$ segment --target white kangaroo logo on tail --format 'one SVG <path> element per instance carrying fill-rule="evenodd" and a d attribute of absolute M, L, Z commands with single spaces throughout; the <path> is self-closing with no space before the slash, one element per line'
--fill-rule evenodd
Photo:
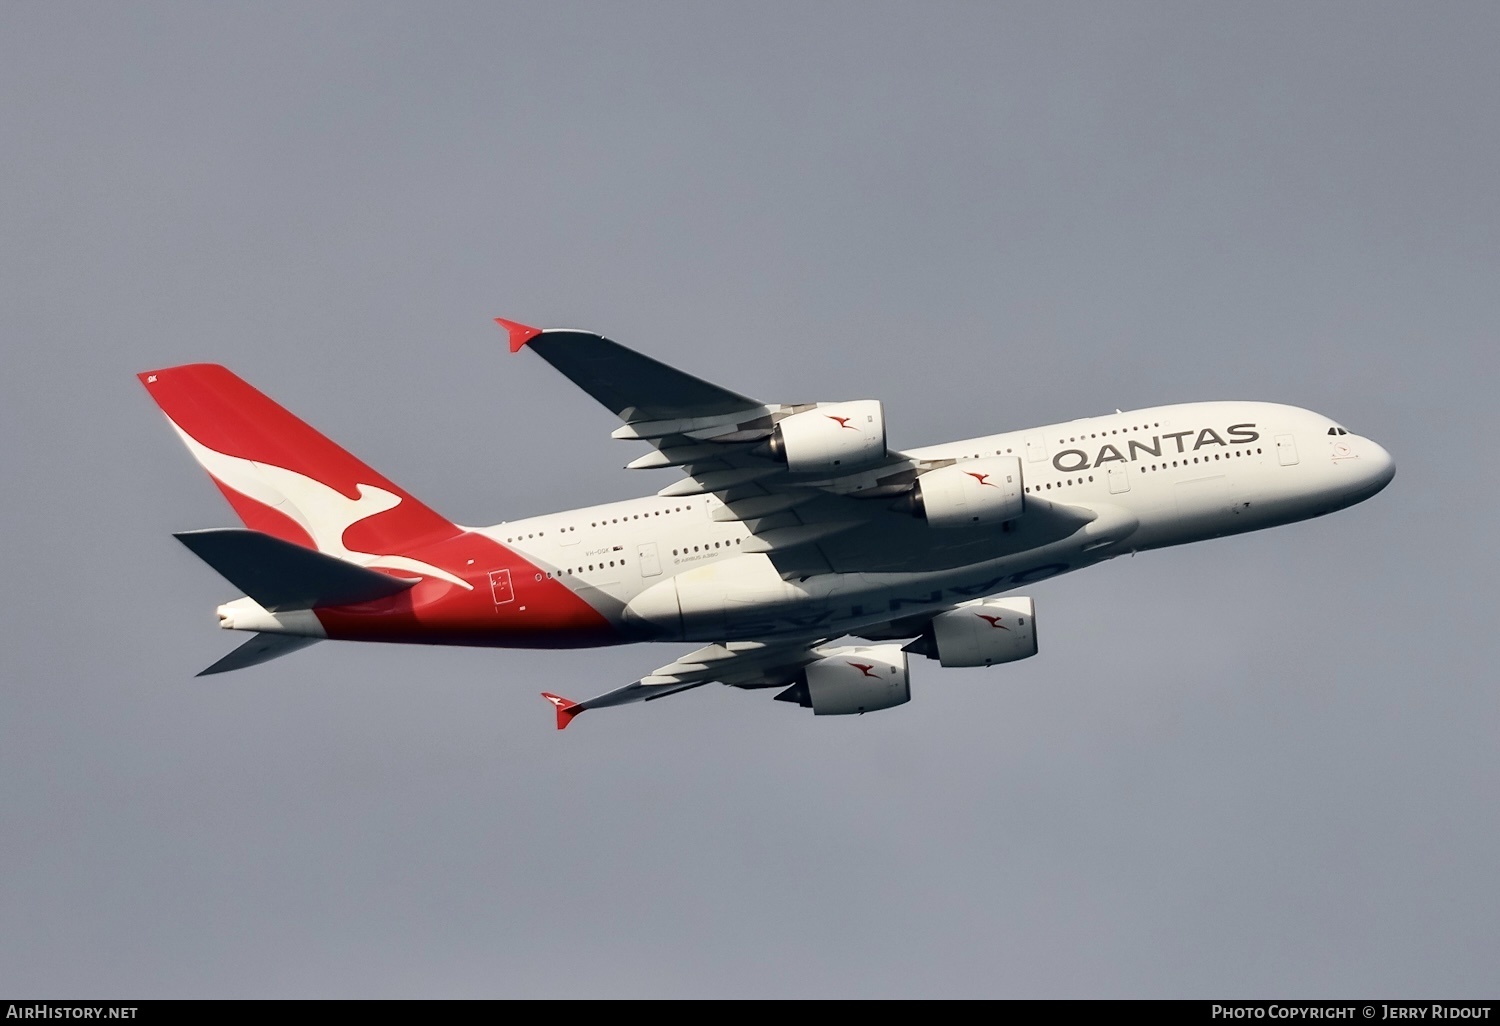
<path fill-rule="evenodd" d="M 368 553 L 346 548 L 342 536 L 354 524 L 400 505 L 402 497 L 376 486 L 356 484 L 359 499 L 351 499 L 326 484 L 286 468 L 225 454 L 202 445 L 168 419 L 200 465 L 227 487 L 289 517 L 308 533 L 320 552 L 364 566 L 376 566 L 436 577 L 472 590 L 473 585 L 451 573 L 427 563 L 401 555 Z"/>

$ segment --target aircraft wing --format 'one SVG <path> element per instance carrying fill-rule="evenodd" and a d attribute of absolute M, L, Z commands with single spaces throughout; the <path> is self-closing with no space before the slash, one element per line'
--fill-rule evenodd
<path fill-rule="evenodd" d="M 731 642 L 706 646 L 656 670 L 638 681 L 579 703 L 545 691 L 541 695 L 556 707 L 558 730 L 564 729 L 575 716 L 586 710 L 654 700 L 716 682 L 746 689 L 784 687 L 796 684 L 800 668 L 825 657 L 818 647 L 825 639 L 791 642 Z"/>
<path fill-rule="evenodd" d="M 764 414 L 763 404 L 702 380 L 593 333 L 564 329 L 539 330 L 496 318 L 497 322 L 508 331 L 512 353 L 524 347 L 534 352 L 626 423 L 713 417 L 743 413 Z"/>
<path fill-rule="evenodd" d="M 623 421 L 612 437 L 647 442 L 655 450 L 627 464 L 629 469 L 675 468 L 687 475 L 657 492 L 663 497 L 714 496 L 720 502 L 707 504 L 715 521 L 746 521 L 753 535 L 740 550 L 745 553 L 767 553 L 786 577 L 831 569 L 821 546 L 834 537 L 879 521 L 904 526 L 910 518 L 891 509 L 891 501 L 906 493 L 925 465 L 893 451 L 849 476 L 796 473 L 767 444 L 781 419 L 828 404 L 808 403 L 795 405 L 763 403 L 677 370 L 601 336 L 577 330 L 530 328 L 497 318 L 509 335 L 512 352 L 530 348 Z"/>
<path fill-rule="evenodd" d="M 628 463 L 628 470 L 676 469 L 686 475 L 656 492 L 663 497 L 701 497 L 712 521 L 744 523 L 750 535 L 736 546 L 741 554 L 764 554 L 785 580 L 829 572 L 914 572 L 975 563 L 1060 540 L 1094 519 L 1095 512 L 1031 494 L 1025 499 L 1027 514 L 1015 531 L 997 531 L 989 524 L 944 527 L 939 545 L 916 512 L 913 486 L 919 476 L 957 463 L 954 458 L 924 459 L 886 448 L 883 411 L 875 400 L 789 404 L 763 403 L 684 373 L 596 334 L 568 329 L 535 329 L 497 318 L 509 334 L 511 350 L 531 349 L 624 421 L 612 437 L 648 443 L 654 450 Z M 873 426 L 872 447 L 846 463 L 831 458 L 797 463 L 787 429 L 807 440 L 807 427 L 848 440 L 841 432 L 855 421 Z M 959 474 L 970 490 L 984 486 L 986 474 Z"/>

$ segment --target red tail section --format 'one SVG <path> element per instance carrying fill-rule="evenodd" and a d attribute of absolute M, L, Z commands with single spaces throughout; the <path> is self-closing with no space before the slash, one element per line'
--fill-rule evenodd
<path fill-rule="evenodd" d="M 392 573 L 409 582 L 414 574 L 423 578 L 411 588 L 369 602 L 312 607 L 328 637 L 441 644 L 554 647 L 617 643 L 620 639 L 612 623 L 552 574 L 483 532 L 461 530 L 220 365 L 197 364 L 146 372 L 138 376 L 200 464 L 205 468 L 249 528 L 362 567 Z M 300 581 L 297 594 L 312 594 Z"/>
<path fill-rule="evenodd" d="M 455 526 L 221 365 L 195 364 L 141 373 L 139 378 L 248 527 L 305 546 L 343 557 L 349 552 L 398 553 L 457 534 Z"/>

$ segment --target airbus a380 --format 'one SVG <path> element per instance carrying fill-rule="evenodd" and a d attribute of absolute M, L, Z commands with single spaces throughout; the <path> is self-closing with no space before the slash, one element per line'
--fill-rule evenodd
<path fill-rule="evenodd" d="M 1287 524 L 1361 503 L 1393 480 L 1394 460 L 1380 445 L 1309 409 L 1261 402 L 1201 402 L 1130 411 L 902 451 L 889 449 L 881 402 L 762 403 L 689 375 L 591 332 L 529 327 L 499 318 L 513 353 L 530 349 L 620 418 L 614 436 L 650 447 L 629 469 L 676 471 L 679 476 L 651 496 L 478 528 L 455 525 L 220 366 L 196 364 L 145 372 L 139 378 L 246 526 L 179 533 L 177 537 L 246 595 L 217 608 L 220 627 L 254 634 L 202 675 L 255 665 L 323 639 L 559 649 L 650 641 L 695 642 L 703 645 L 622 688 L 577 703 L 549 692 L 560 730 L 584 710 L 662 698 L 709 683 L 768 690 L 819 715 L 857 714 L 909 701 L 909 656 L 915 652 L 950 667 L 992 666 L 1037 653 L 1036 610 L 1018 588 L 1129 553 Z"/>

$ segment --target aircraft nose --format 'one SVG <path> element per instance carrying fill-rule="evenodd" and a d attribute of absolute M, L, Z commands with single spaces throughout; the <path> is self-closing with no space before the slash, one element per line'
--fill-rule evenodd
<path fill-rule="evenodd" d="M 1360 461 L 1364 479 L 1364 486 L 1361 490 L 1367 495 L 1374 495 L 1388 485 L 1395 476 L 1395 465 L 1393 457 L 1385 448 L 1369 439 L 1363 439 L 1360 455 Z"/>

